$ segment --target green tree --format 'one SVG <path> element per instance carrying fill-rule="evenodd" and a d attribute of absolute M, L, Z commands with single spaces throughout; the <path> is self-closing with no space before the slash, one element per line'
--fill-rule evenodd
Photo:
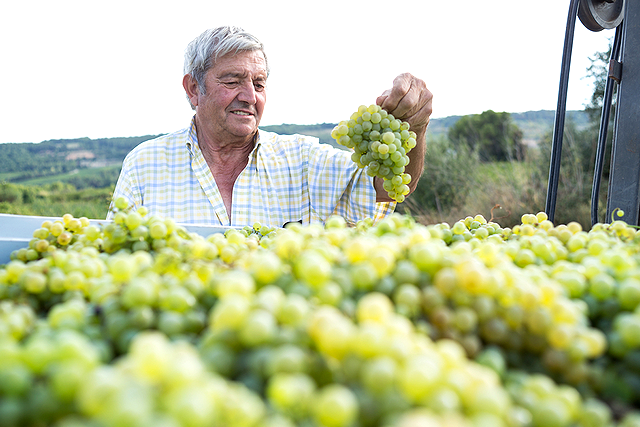
<path fill-rule="evenodd" d="M 524 156 L 524 146 L 522 141 L 523 133 L 513 121 L 510 114 L 505 112 L 497 113 L 491 110 L 487 110 L 480 114 L 463 116 L 449 130 L 448 137 L 455 146 L 460 146 L 464 145 L 477 154 L 482 162 L 496 161 L 522 161 Z"/>
<path fill-rule="evenodd" d="M 22 195 L 21 191 L 14 185 L 4 182 L 0 183 L 0 202 L 4 202 L 13 203 L 21 201 Z"/>
<path fill-rule="evenodd" d="M 587 70 L 587 78 L 593 79 L 594 90 L 589 103 L 584 107 L 589 116 L 590 122 L 596 125 L 599 124 L 603 102 L 605 88 L 608 77 L 608 63 L 612 53 L 612 48 L 610 45 L 609 48 L 606 52 L 596 52 L 593 56 L 589 58 L 590 64 Z M 615 105 L 615 94 L 614 92 L 613 105 Z"/>
<path fill-rule="evenodd" d="M 587 70 L 587 77 L 593 80 L 594 89 L 590 101 L 585 107 L 585 111 L 588 115 L 589 119 L 589 126 L 585 136 L 588 137 L 591 143 L 589 147 L 590 150 L 589 161 L 595 165 L 595 157 L 597 150 L 597 144 L 601 119 L 605 89 L 608 79 L 608 65 L 612 52 L 611 44 L 606 52 L 596 52 L 593 56 L 589 58 L 590 64 Z M 613 85 L 614 93 L 613 91 L 611 110 L 609 118 L 605 156 L 603 164 L 603 177 L 608 178 L 609 174 L 614 126 L 615 112 L 617 89 L 617 85 Z"/>

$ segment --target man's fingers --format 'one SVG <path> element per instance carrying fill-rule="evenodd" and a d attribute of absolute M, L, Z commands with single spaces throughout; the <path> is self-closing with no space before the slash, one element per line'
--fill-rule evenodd
<path fill-rule="evenodd" d="M 404 98 L 411 89 L 413 76 L 407 72 L 398 76 L 394 79 L 392 88 L 383 92 L 383 97 L 386 93 L 386 96 L 379 105 L 388 112 L 395 115 L 394 111 L 399 107 Z"/>
<path fill-rule="evenodd" d="M 397 76 L 394 80 L 392 88 L 384 91 L 382 95 L 377 98 L 376 103 L 395 117 L 407 121 L 414 127 L 426 126 L 429 122 L 429 118 L 432 112 L 432 100 L 433 96 L 426 86 L 425 82 L 416 78 L 408 73 Z"/>
<path fill-rule="evenodd" d="M 404 120 L 410 122 L 414 127 L 419 126 L 425 126 L 428 124 L 430 115 L 432 114 L 432 104 L 433 96 L 429 90 L 425 88 L 420 94 L 418 101 L 414 104 L 414 108 L 409 111 L 406 115 Z"/>

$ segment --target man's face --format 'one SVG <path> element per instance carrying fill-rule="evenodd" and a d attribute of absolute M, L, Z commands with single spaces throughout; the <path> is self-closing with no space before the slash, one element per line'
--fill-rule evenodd
<path fill-rule="evenodd" d="M 258 128 L 266 100 L 266 86 L 267 74 L 265 57 L 260 50 L 254 51 L 242 51 L 236 54 L 228 54 L 218 59 L 214 67 L 207 72 L 205 79 L 206 95 L 198 94 L 196 112 L 199 124 L 204 127 L 205 134 L 208 139 L 216 139 L 223 138 L 229 142 L 239 138 L 246 139 L 253 137 Z"/>

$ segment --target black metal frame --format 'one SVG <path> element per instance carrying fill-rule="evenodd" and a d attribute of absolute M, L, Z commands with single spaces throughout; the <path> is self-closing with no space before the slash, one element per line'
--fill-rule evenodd
<path fill-rule="evenodd" d="M 619 209 L 624 212 L 623 220 L 630 224 L 638 225 L 640 214 L 640 104 L 638 100 L 640 96 L 640 1 L 623 1 L 622 13 L 624 18 L 618 26 L 619 21 L 605 28 L 617 28 L 609 66 L 609 74 L 605 90 L 599 133 L 591 201 L 591 215 L 592 225 L 598 222 L 598 199 L 600 188 L 614 85 L 619 83 L 615 121 L 615 130 L 612 145 L 612 155 L 607 204 L 607 219 L 611 218 L 614 210 Z M 549 177 L 545 211 L 551 221 L 554 221 L 566 108 L 566 101 L 572 49 L 576 21 L 581 0 L 571 0 L 564 44 L 558 101 L 554 125 Z M 592 32 L 603 28 L 591 28 L 585 24 Z M 622 79 L 622 67 L 624 63 L 624 79 Z"/>
<path fill-rule="evenodd" d="M 567 94 L 573 42 L 579 4 L 579 0 L 571 0 L 565 35 L 562 62 L 559 92 L 554 124 L 549 177 L 545 211 L 550 221 L 554 221 L 559 175 L 566 108 Z"/>
<path fill-rule="evenodd" d="M 626 9 L 623 24 L 623 33 L 621 45 L 621 62 L 623 66 L 617 97 L 612 158 L 607 204 L 607 218 L 610 219 L 614 210 L 619 209 L 624 210 L 624 215 L 621 219 L 631 225 L 639 225 L 640 209 L 640 1 L 626 1 Z"/>
<path fill-rule="evenodd" d="M 595 162 L 591 201 L 591 221 L 594 226 L 598 221 L 598 215 L 599 195 L 606 151 L 606 147 L 611 108 L 614 89 L 614 85 L 620 82 L 622 70 L 620 59 L 620 51 L 622 39 L 622 26 L 616 27 L 616 31 L 609 64 L 609 73 L 604 92 L 603 99 L 603 104 L 599 130 L 598 142 Z"/>

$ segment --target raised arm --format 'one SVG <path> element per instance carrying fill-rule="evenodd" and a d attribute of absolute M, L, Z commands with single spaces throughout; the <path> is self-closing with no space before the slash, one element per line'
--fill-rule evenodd
<path fill-rule="evenodd" d="M 433 95 L 427 88 L 425 82 L 408 73 L 404 73 L 394 79 L 392 88 L 384 91 L 375 102 L 396 118 L 406 121 L 410 124 L 410 129 L 416 133 L 416 146 L 407 154 L 411 162 L 405 167 L 405 172 L 411 175 L 412 180 L 409 186 L 411 194 L 415 189 L 424 168 L 424 160 L 426 149 L 426 131 L 432 111 L 432 103 Z M 393 201 L 383 188 L 383 179 L 375 177 L 374 181 L 377 202 L 388 202 Z"/>

